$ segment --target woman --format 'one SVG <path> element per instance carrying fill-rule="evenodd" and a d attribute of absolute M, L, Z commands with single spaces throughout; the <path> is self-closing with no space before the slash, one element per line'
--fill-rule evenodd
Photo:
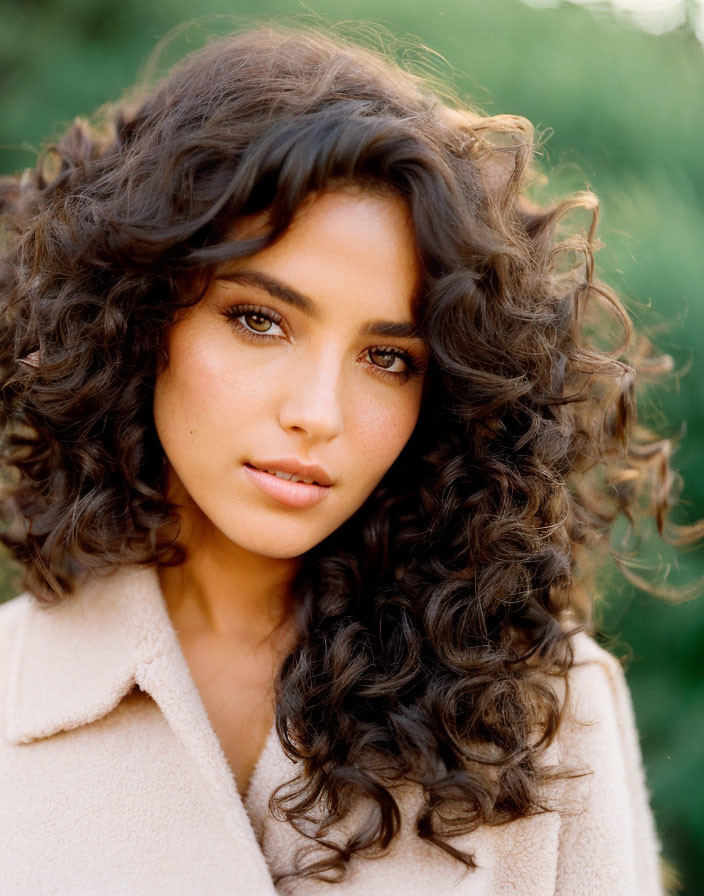
<path fill-rule="evenodd" d="M 215 41 L 177 66 L 163 82 L 105 112 L 102 129 L 78 121 L 32 172 L 4 182 L 5 241 L 1 365 L 7 527 L 1 538 L 24 572 L 24 593 L 1 608 L 3 867 L 7 893 L 319 893 L 334 885 L 339 893 L 660 894 L 659 853 L 629 696 L 620 664 L 594 642 L 589 574 L 618 514 L 655 513 L 661 526 L 672 501 L 666 447 L 635 426 L 634 372 L 659 366 L 614 293 L 593 277 L 595 199 L 584 193 L 544 209 L 531 201 L 533 133 L 526 120 L 450 108 L 426 84 L 374 53 L 314 31 L 262 27 Z M 586 236 L 568 228 L 565 216 L 581 206 L 594 218 Z"/>

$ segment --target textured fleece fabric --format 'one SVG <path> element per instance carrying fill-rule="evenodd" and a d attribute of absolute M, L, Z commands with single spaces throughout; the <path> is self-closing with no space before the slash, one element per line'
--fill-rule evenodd
<path fill-rule="evenodd" d="M 585 634 L 574 636 L 577 662 L 570 675 L 570 712 L 551 748 L 552 760 L 592 773 L 562 781 L 552 795 L 560 809 L 450 839 L 453 844 L 474 854 L 478 867 L 463 876 L 463 865 L 413 833 L 412 817 L 423 801 L 419 786 L 408 781 L 395 794 L 402 811 L 403 827 L 384 857 L 353 857 L 343 883 L 287 878 L 274 885 L 272 877 L 291 868 L 296 850 L 310 841 L 269 812 L 266 801 L 274 788 L 294 776 L 300 767 L 284 754 L 273 726 L 255 768 L 245 799 L 240 798 L 230 767 L 198 693 L 167 610 L 154 567 L 126 567 L 102 576 L 92 576 L 65 602 L 45 609 L 27 592 L 0 606 L 0 705 L 3 736 L 0 740 L 0 892 L 9 896 L 52 894 L 246 896 L 335 896 L 554 896 L 660 896 L 659 845 L 650 808 L 630 696 L 620 664 Z M 337 829 L 336 842 L 366 815 L 363 804 Z"/>

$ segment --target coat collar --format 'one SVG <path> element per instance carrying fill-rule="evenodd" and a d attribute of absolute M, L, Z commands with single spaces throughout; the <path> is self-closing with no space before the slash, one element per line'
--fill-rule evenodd
<path fill-rule="evenodd" d="M 228 817 L 239 815 L 244 807 L 232 772 L 196 687 L 162 593 L 156 566 L 123 566 L 101 575 L 91 574 L 66 599 L 55 605 L 43 606 L 28 592 L 18 598 L 17 624 L 10 645 L 5 711 L 5 736 L 13 745 L 25 744 L 94 722 L 112 711 L 135 686 L 150 695 L 203 774 Z M 291 761 L 283 756 L 273 725 L 251 778 L 246 807 L 256 830 L 261 829 L 261 778 L 266 772 L 285 773 L 291 770 Z"/>
<path fill-rule="evenodd" d="M 113 710 L 135 685 L 152 697 L 199 770 L 223 816 L 224 822 L 233 837 L 233 858 L 243 892 L 275 896 L 275 890 L 260 844 L 268 792 L 268 777 L 276 784 L 293 766 L 280 750 L 273 727 L 252 776 L 246 804 L 242 802 L 231 770 L 196 687 L 166 606 L 155 567 L 125 566 L 103 575 L 92 574 L 64 601 L 44 608 L 29 592 L 17 598 L 19 621 L 10 650 L 5 735 L 13 744 L 24 744 L 91 723 Z"/>
<path fill-rule="evenodd" d="M 129 567 L 112 570 L 108 575 L 92 575 L 61 603 L 43 607 L 29 592 L 20 599 L 25 601 L 12 651 L 6 706 L 6 735 L 13 744 L 26 743 L 89 723 L 110 712 L 135 685 L 144 688 L 148 668 L 158 658 L 175 652 L 177 637 L 164 602 L 155 567 Z"/>

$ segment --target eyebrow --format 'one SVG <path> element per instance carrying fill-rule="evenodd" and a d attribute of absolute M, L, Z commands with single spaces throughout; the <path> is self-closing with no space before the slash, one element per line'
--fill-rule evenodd
<path fill-rule="evenodd" d="M 284 283 L 262 272 L 251 270 L 224 272 L 217 275 L 215 280 L 224 280 L 259 287 L 274 297 L 298 309 L 313 319 L 319 320 L 321 316 L 319 309 L 311 299 Z M 410 322 L 375 320 L 370 320 L 363 323 L 360 329 L 360 335 L 380 336 L 413 339 L 424 342 L 423 338 L 415 324 Z"/>

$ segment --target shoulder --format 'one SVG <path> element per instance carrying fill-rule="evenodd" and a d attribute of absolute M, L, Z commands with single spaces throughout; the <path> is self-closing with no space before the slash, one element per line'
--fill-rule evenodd
<path fill-rule="evenodd" d="M 598 644 L 595 638 L 583 631 L 572 635 L 571 640 L 574 653 L 574 670 L 591 667 L 593 672 L 598 669 L 610 679 L 614 674 L 617 678 L 624 673 L 621 663 L 613 654 Z"/>
<path fill-rule="evenodd" d="M 6 637 L 15 630 L 22 614 L 26 613 L 27 609 L 30 604 L 35 602 L 34 596 L 29 592 L 24 592 L 0 603 L 0 638 Z"/>
<path fill-rule="evenodd" d="M 560 737 L 563 753 L 567 748 L 574 759 L 577 753 L 582 758 L 595 758 L 608 753 L 607 748 L 621 752 L 626 751 L 631 758 L 634 744 L 637 738 L 633 705 L 624 670 L 619 660 L 596 642 L 594 638 L 583 631 L 572 636 L 573 662 L 568 674 L 564 713 L 561 724 Z"/>
<path fill-rule="evenodd" d="M 22 648 L 25 638 L 30 617 L 36 612 L 40 606 L 31 592 L 24 592 L 0 604 L 0 729 L 5 732 L 8 720 L 8 704 L 11 700 L 12 683 L 19 673 L 18 665 L 22 655 Z"/>
<path fill-rule="evenodd" d="M 574 662 L 569 671 L 564 709 L 556 739 L 560 770 L 568 774 L 561 781 L 561 824 L 558 870 L 558 893 L 609 892 L 649 896 L 661 893 L 659 866 L 660 845 L 653 818 L 631 695 L 621 663 L 586 633 L 573 635 Z"/>
<path fill-rule="evenodd" d="M 25 592 L 0 604 L 0 756 L 3 768 L 7 767 L 8 757 L 7 752 L 11 745 L 7 735 L 13 713 L 12 707 L 13 699 L 13 682 L 19 674 L 19 662 L 22 643 L 25 639 L 28 619 L 32 612 L 35 599 L 29 592 Z"/>
<path fill-rule="evenodd" d="M 0 604 L 0 680 L 5 680 L 12 664 L 13 657 L 21 647 L 27 628 L 30 624 L 32 618 L 38 615 L 55 614 L 59 605 L 43 605 L 31 591 L 24 591 Z"/>
<path fill-rule="evenodd" d="M 610 652 L 598 644 L 593 637 L 584 632 L 580 632 L 572 636 L 573 660 L 568 676 L 569 692 L 567 696 L 568 705 L 573 708 L 588 707 L 614 708 L 626 698 L 630 699 L 624 669 L 620 661 Z"/>
<path fill-rule="evenodd" d="M 20 635 L 27 616 L 32 610 L 33 605 L 36 601 L 33 595 L 27 591 L 0 604 L 0 687 L 4 692 L 4 683 L 6 682 L 12 657 L 14 643 Z"/>
<path fill-rule="evenodd" d="M 579 632 L 571 637 L 573 660 L 565 682 L 560 684 L 559 689 L 563 710 L 556 738 L 556 748 L 561 766 L 580 774 L 584 771 L 590 779 L 589 787 L 603 789 L 612 787 L 615 778 L 619 778 L 619 786 L 623 785 L 626 769 L 630 775 L 642 775 L 640 748 L 632 699 L 621 662 L 587 633 Z"/>

